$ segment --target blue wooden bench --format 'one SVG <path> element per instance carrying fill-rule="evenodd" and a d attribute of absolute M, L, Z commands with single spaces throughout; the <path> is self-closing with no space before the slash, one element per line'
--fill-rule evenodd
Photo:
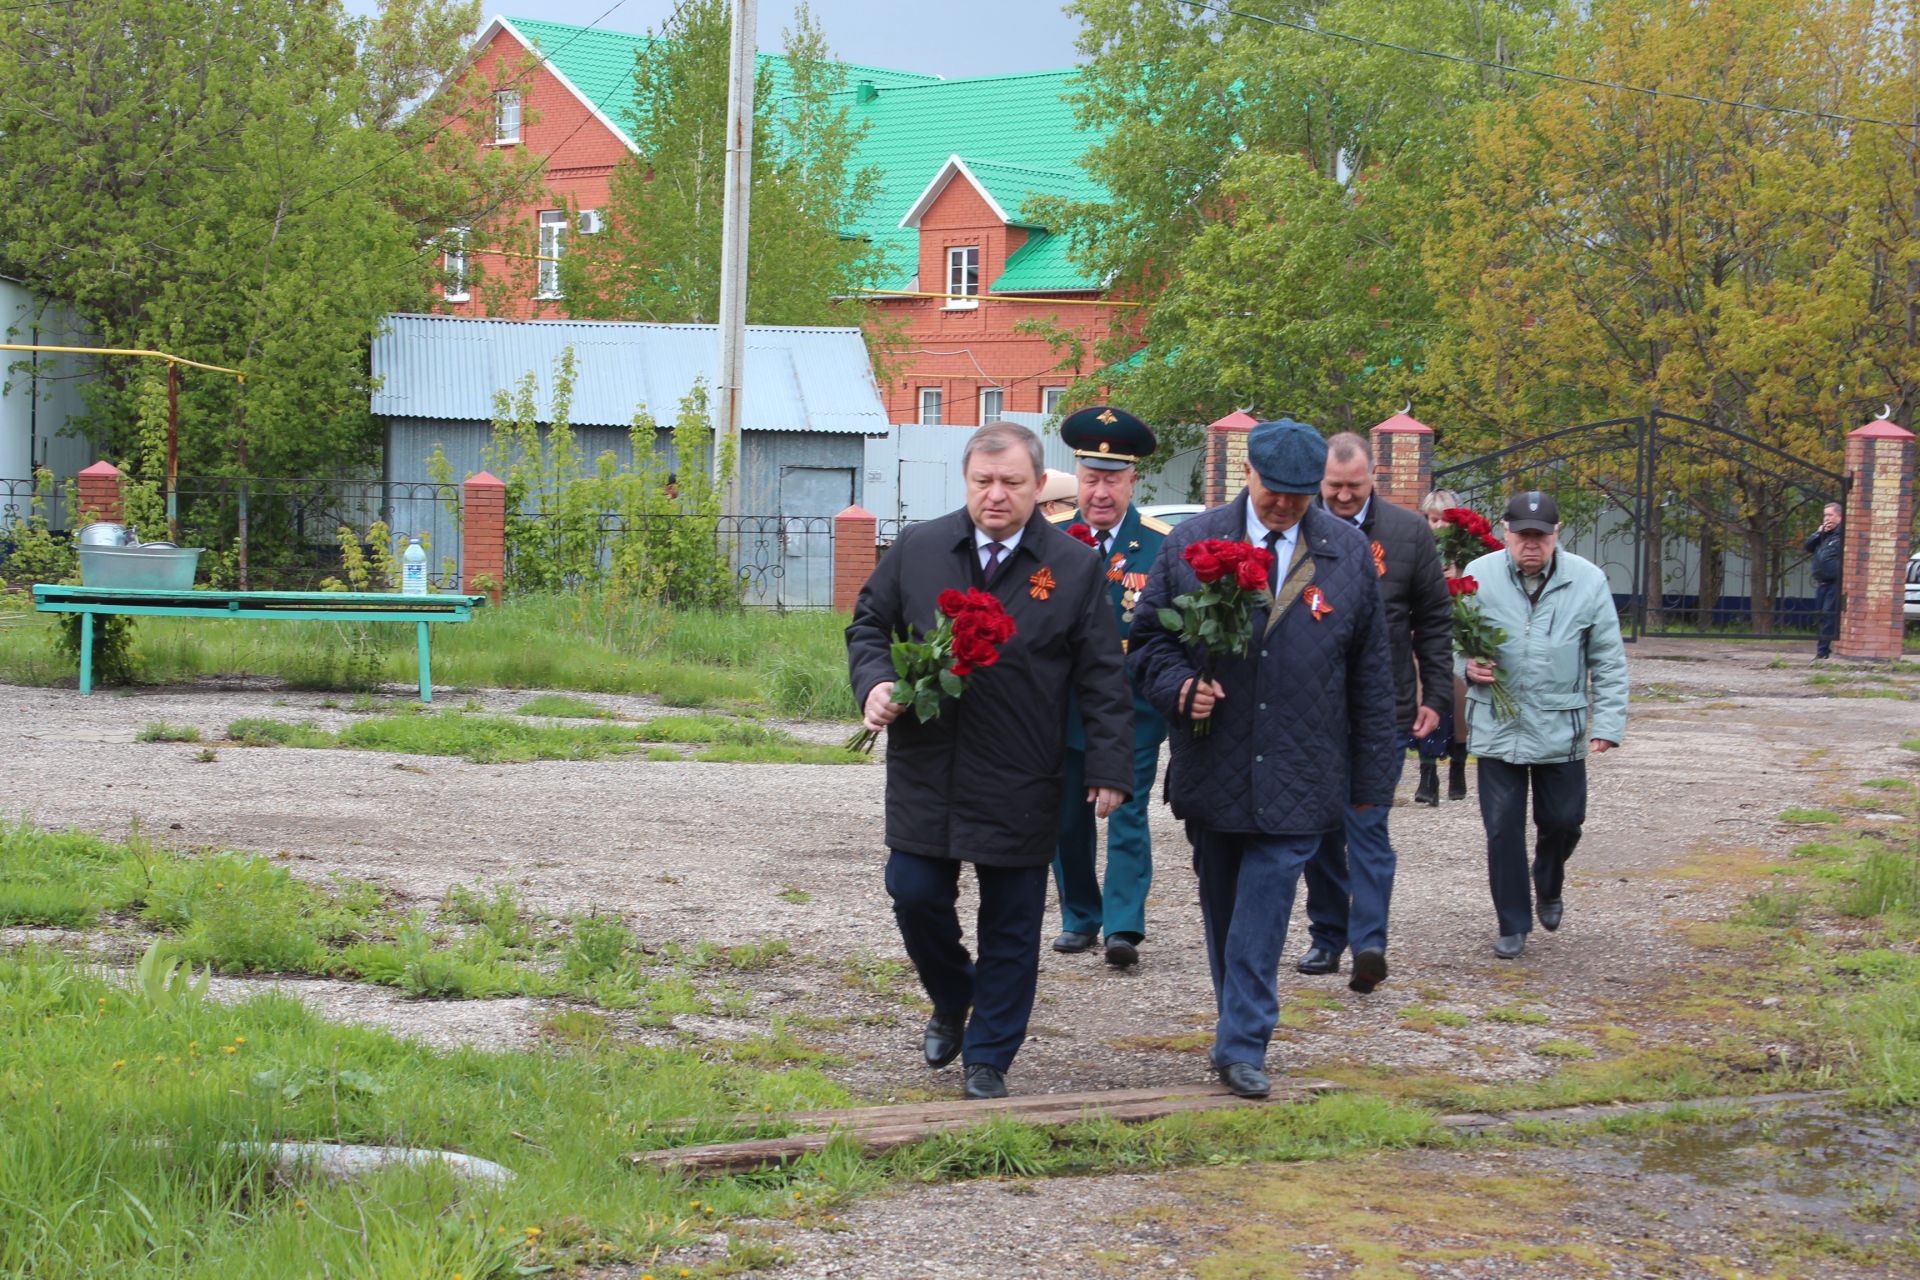
<path fill-rule="evenodd" d="M 416 623 L 420 701 L 431 702 L 430 624 L 467 622 L 488 597 L 481 595 L 436 594 L 417 597 L 392 593 L 223 591 L 176 591 L 35 584 L 32 589 L 36 611 L 75 614 L 81 617 L 79 689 L 84 694 L 91 693 L 93 620 L 96 615 L 154 616 L 270 620 Z"/>

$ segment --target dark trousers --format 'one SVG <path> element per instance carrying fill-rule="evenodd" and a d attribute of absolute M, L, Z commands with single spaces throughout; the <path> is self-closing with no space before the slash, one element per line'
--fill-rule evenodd
<path fill-rule="evenodd" d="M 1363 810 L 1347 807 L 1342 828 L 1326 833 L 1304 870 L 1307 913 L 1312 944 L 1337 956 L 1351 943 L 1354 954 L 1371 949 L 1386 950 L 1390 903 L 1397 861 L 1388 833 L 1391 804 Z M 1396 753 L 1395 785 L 1404 766 L 1404 751 Z"/>
<path fill-rule="evenodd" d="M 1478 764 L 1479 799 L 1487 841 L 1489 881 L 1501 935 L 1530 933 L 1533 925 L 1533 901 L 1554 901 L 1562 897 L 1565 865 L 1581 838 L 1586 806 L 1586 760 L 1548 764 L 1515 764 L 1480 756 Z M 1527 842 L 1527 807 L 1530 785 L 1536 834 L 1531 887 L 1528 881 Z"/>
<path fill-rule="evenodd" d="M 1006 1072 L 1025 1037 L 1037 983 L 1040 938 L 1049 872 L 1047 865 L 1015 868 L 975 865 L 980 893 L 976 924 L 977 959 L 968 955 L 956 909 L 960 861 L 929 857 L 893 850 L 886 865 L 885 880 L 903 942 L 936 1012 L 962 1015 L 971 1007 L 962 1050 L 966 1065 L 984 1064 Z"/>
<path fill-rule="evenodd" d="M 1840 592 L 1838 582 L 1817 582 L 1815 600 L 1819 626 L 1815 656 L 1825 658 L 1829 656 L 1832 643 L 1837 638 L 1839 618 Z"/>
<path fill-rule="evenodd" d="M 1210 972 L 1216 998 L 1217 1022 L 1212 1058 L 1216 1067 L 1238 1062 L 1262 1066 L 1278 1014 L 1278 967 L 1301 869 L 1320 844 L 1319 835 L 1266 835 L 1212 832 L 1193 826 L 1194 866 L 1198 879 Z"/>

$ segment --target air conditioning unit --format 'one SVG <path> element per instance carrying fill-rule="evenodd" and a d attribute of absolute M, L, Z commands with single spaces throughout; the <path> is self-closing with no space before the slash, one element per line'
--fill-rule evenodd
<path fill-rule="evenodd" d="M 604 230 L 606 223 L 605 217 L 598 209 L 586 209 L 579 212 L 578 219 L 578 229 L 581 234 L 595 234 Z"/>

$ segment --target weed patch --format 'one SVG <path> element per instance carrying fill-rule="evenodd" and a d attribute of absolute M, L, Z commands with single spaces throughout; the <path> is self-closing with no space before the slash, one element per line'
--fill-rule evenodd
<path fill-rule="evenodd" d="M 574 696 L 562 694 L 543 694 L 527 701 L 514 710 L 517 715 L 559 718 L 616 719 L 616 713 L 599 705 Z"/>
<path fill-rule="evenodd" d="M 198 742 L 201 736 L 198 728 L 193 726 L 174 725 L 164 722 L 149 722 L 140 729 L 136 735 L 136 741 L 144 743 L 162 742 L 173 743 L 185 743 Z"/>
<path fill-rule="evenodd" d="M 1779 815 L 1781 821 L 1790 824 L 1800 825 L 1840 823 L 1843 817 L 1832 810 L 1821 808 L 1789 807 Z"/>

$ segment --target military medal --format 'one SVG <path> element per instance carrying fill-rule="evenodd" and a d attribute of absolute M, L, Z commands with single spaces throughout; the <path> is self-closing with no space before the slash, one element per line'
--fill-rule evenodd
<path fill-rule="evenodd" d="M 1124 555 L 1116 553 L 1111 557 L 1106 577 L 1109 582 L 1122 582 L 1126 561 Z"/>
<path fill-rule="evenodd" d="M 1321 588 L 1316 585 L 1309 585 L 1303 593 L 1302 600 L 1317 623 L 1334 610 Z"/>

